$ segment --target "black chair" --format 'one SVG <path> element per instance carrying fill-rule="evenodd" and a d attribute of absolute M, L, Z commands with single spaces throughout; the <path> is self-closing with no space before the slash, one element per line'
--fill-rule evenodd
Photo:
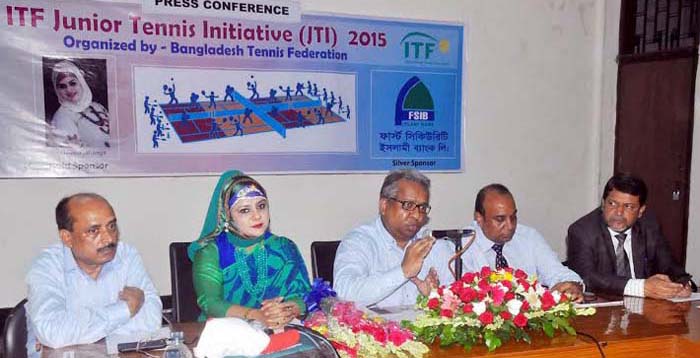
<path fill-rule="evenodd" d="M 23 358 L 27 357 L 27 352 L 26 350 L 27 338 L 26 313 L 24 305 L 28 301 L 24 299 L 16 305 L 6 319 L 4 329 L 4 356 L 10 358 Z"/>
<path fill-rule="evenodd" d="M 311 256 L 312 274 L 314 279 L 319 277 L 326 281 L 328 281 L 332 288 L 333 285 L 333 278 L 334 262 L 337 249 L 341 241 L 316 241 L 311 243 Z"/>
<path fill-rule="evenodd" d="M 175 322 L 188 322 L 197 321 L 201 312 L 196 300 L 196 295 L 193 284 L 192 263 L 187 254 L 187 248 L 190 242 L 172 242 L 169 247 L 170 259 L 171 284 L 172 300 L 172 317 Z"/>

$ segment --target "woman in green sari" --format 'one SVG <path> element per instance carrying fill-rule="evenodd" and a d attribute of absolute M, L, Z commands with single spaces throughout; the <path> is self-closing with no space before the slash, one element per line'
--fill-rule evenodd
<path fill-rule="evenodd" d="M 304 295 L 310 290 L 308 275 L 304 261 L 296 245 L 287 238 L 274 235 L 269 231 L 270 219 L 268 199 L 265 190 L 258 182 L 238 171 L 227 171 L 220 177 L 212 197 L 200 238 L 189 246 L 188 253 L 193 262 L 193 275 L 197 301 L 205 317 L 234 317 L 258 321 L 271 328 L 279 328 L 305 313 Z"/>

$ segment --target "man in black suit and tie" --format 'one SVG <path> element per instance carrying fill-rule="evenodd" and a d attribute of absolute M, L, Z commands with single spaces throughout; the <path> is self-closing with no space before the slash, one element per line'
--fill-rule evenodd
<path fill-rule="evenodd" d="M 617 174 L 608 181 L 604 190 L 601 206 L 579 219 L 569 227 L 567 238 L 567 257 L 569 267 L 578 273 L 584 280 L 587 290 L 598 293 L 667 299 L 677 297 L 687 297 L 691 294 L 692 278 L 673 258 L 667 243 L 654 216 L 646 212 L 647 187 L 641 179 L 628 174 Z"/>

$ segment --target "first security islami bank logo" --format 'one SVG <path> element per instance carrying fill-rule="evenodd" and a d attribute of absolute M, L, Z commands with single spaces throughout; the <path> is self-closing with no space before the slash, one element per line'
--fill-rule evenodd
<path fill-rule="evenodd" d="M 433 123 L 435 119 L 435 108 L 432 96 L 429 90 L 421 80 L 417 76 L 413 76 L 403 85 L 397 97 L 395 111 L 395 125 L 402 125 L 404 121 L 428 123 Z"/>
<path fill-rule="evenodd" d="M 432 36 L 421 32 L 410 32 L 401 39 L 400 44 L 402 46 L 404 59 L 408 62 L 419 63 L 434 63 L 434 61 L 436 54 L 448 54 L 450 45 L 449 41 L 445 39 L 439 40 Z"/>

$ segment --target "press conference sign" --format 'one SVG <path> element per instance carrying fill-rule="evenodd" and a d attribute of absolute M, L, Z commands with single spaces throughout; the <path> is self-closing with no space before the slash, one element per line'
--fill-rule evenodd
<path fill-rule="evenodd" d="M 142 8 L 144 13 L 149 14 L 164 14 L 219 17 L 276 22 L 299 22 L 301 19 L 301 14 L 300 5 L 298 0 L 291 1 L 271 0 L 247 0 L 243 1 L 221 0 L 142 0 Z"/>

